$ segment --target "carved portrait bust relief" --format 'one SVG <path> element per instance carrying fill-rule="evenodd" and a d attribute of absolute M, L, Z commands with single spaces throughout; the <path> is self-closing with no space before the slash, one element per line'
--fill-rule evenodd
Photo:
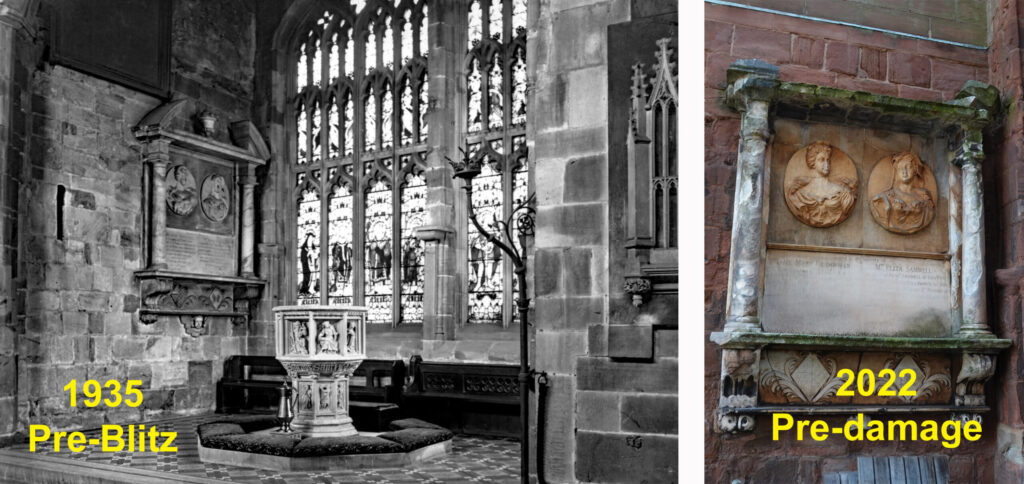
<path fill-rule="evenodd" d="M 800 221 L 813 227 L 825 228 L 839 224 L 849 217 L 857 199 L 858 187 L 856 169 L 847 155 L 837 148 L 825 142 L 817 141 L 798 151 L 793 155 L 787 165 L 784 182 L 785 199 L 790 212 Z"/>
<path fill-rule="evenodd" d="M 904 151 L 884 157 L 875 165 L 869 178 L 868 191 L 871 214 L 876 223 L 891 232 L 904 235 L 916 233 L 929 225 L 934 218 L 936 209 L 937 191 L 934 175 L 928 166 L 924 164 L 915 153 Z"/>
<path fill-rule="evenodd" d="M 223 221 L 228 215 L 230 203 L 226 181 L 222 175 L 211 175 L 204 180 L 201 190 L 201 202 L 203 211 L 206 216 L 212 220 L 218 222 Z"/>
<path fill-rule="evenodd" d="M 166 198 L 166 202 L 171 211 L 176 214 L 184 216 L 190 214 L 194 209 L 197 203 L 197 190 L 196 181 L 190 170 L 185 165 L 179 165 L 168 170 L 166 177 L 166 185 L 167 189 Z"/>

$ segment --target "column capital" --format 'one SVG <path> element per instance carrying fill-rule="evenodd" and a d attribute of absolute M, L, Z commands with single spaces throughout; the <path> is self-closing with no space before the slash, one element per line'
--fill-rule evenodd
<path fill-rule="evenodd" d="M 953 163 L 957 166 L 962 168 L 967 167 L 978 167 L 984 159 L 982 132 L 978 129 L 964 129 L 962 132 L 962 142 L 955 153 Z"/>
<path fill-rule="evenodd" d="M 727 72 L 727 78 L 726 99 L 729 106 L 739 111 L 745 111 L 750 103 L 754 101 L 761 101 L 770 102 L 775 96 L 779 81 L 779 67 L 759 59 L 741 59 L 732 63 Z"/>

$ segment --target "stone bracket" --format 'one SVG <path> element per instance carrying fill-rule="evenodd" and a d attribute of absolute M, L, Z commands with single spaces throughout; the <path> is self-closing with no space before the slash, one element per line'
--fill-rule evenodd
<path fill-rule="evenodd" d="M 147 325 L 157 321 L 160 316 L 177 316 L 188 334 L 195 336 L 206 334 L 206 317 L 228 317 L 235 323 L 245 323 L 251 320 L 266 281 L 253 278 L 207 276 L 159 270 L 147 270 L 134 273 L 140 282 L 141 296 L 140 321 Z"/>

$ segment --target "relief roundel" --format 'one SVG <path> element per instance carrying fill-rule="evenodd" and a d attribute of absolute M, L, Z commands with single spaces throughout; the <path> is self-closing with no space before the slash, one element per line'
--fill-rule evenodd
<path fill-rule="evenodd" d="M 858 193 L 858 185 L 856 169 L 849 157 L 839 149 L 827 143 L 819 141 L 811 144 L 795 153 L 788 162 L 784 179 L 785 200 L 790 211 L 800 221 L 813 227 L 825 228 L 839 224 L 848 218 L 855 204 Z"/>
<path fill-rule="evenodd" d="M 197 203 L 197 192 L 196 181 L 190 170 L 185 165 L 179 165 L 172 168 L 167 172 L 166 179 L 166 202 L 171 211 L 176 214 L 183 216 L 190 214 L 194 209 Z"/>
<path fill-rule="evenodd" d="M 212 220 L 218 222 L 222 221 L 227 217 L 230 205 L 227 184 L 223 176 L 219 175 L 211 175 L 204 180 L 201 191 L 202 207 L 204 214 Z"/>
<path fill-rule="evenodd" d="M 936 209 L 937 189 L 935 177 L 929 167 L 914 153 L 905 151 L 886 156 L 879 161 L 872 170 L 868 182 L 868 193 L 872 217 L 881 226 L 891 232 L 899 234 L 912 234 L 925 228 L 933 221 Z"/>

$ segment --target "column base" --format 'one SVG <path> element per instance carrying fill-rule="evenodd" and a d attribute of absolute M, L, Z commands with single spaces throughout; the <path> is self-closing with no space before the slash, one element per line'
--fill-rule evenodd
<path fill-rule="evenodd" d="M 996 336 L 985 326 L 980 326 L 970 325 L 972 326 L 962 327 L 956 334 L 957 337 L 966 338 L 995 338 Z"/>
<path fill-rule="evenodd" d="M 762 332 L 759 318 L 752 316 L 746 316 L 742 317 L 727 318 L 723 332 L 734 333 L 758 333 Z"/>

